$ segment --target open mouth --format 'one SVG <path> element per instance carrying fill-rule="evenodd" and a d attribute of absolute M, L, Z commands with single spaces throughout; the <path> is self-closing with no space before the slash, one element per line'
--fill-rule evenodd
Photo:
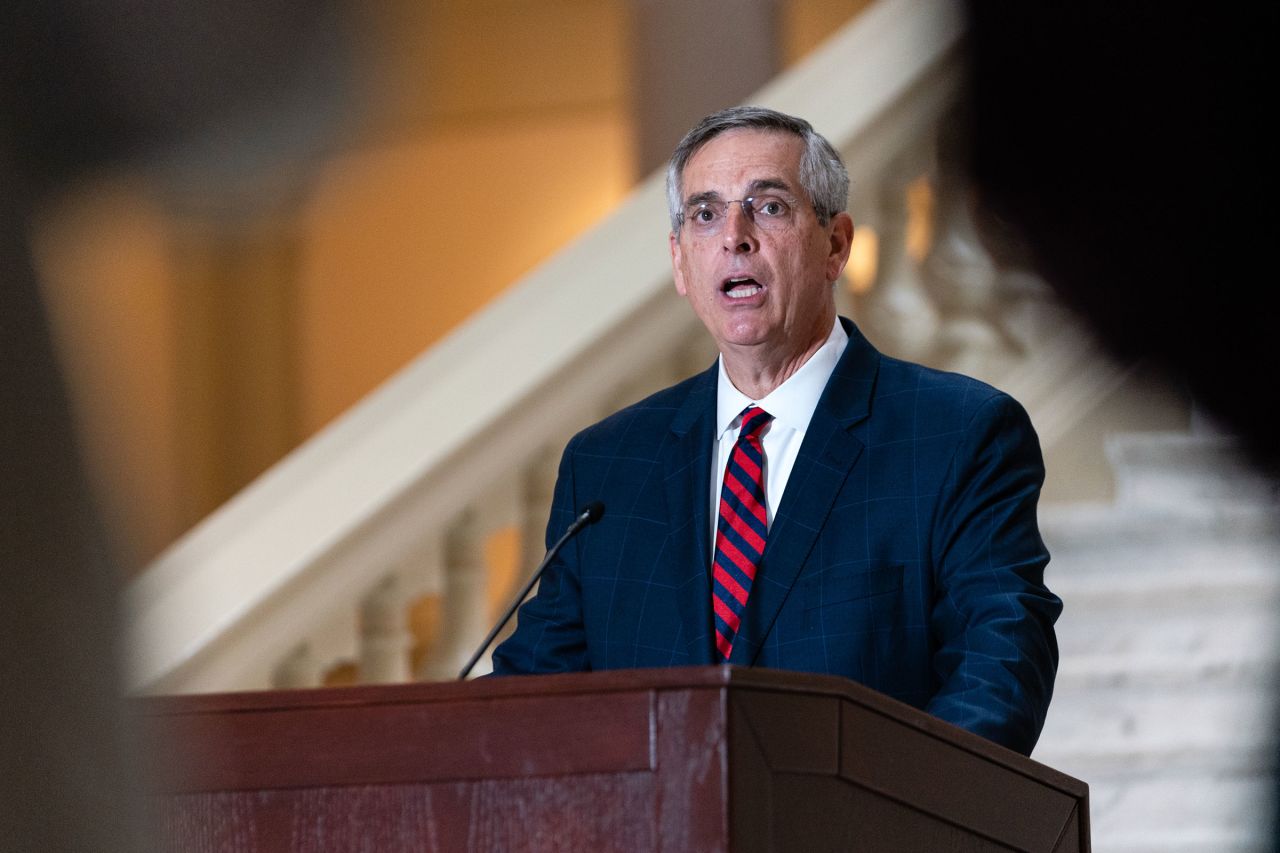
<path fill-rule="evenodd" d="M 753 278 L 745 277 L 733 277 L 726 280 L 722 286 L 722 292 L 731 299 L 742 299 L 750 297 L 760 292 L 764 287 Z"/>

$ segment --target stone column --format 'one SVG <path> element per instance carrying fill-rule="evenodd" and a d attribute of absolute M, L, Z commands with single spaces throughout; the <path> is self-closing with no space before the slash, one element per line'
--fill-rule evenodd
<path fill-rule="evenodd" d="M 396 683 L 410 680 L 409 654 L 411 639 L 407 626 L 407 602 L 396 574 L 390 574 L 377 584 L 360 604 L 359 666 L 361 683 Z"/>
<path fill-rule="evenodd" d="M 461 513 L 446 533 L 444 544 L 444 577 L 442 630 L 438 648 L 424 661 L 420 675 L 424 680 L 446 680 L 453 679 L 489 629 L 489 616 L 486 600 L 487 569 L 484 558 L 484 530 L 479 513 L 472 507 Z"/>
<path fill-rule="evenodd" d="M 538 451 L 526 467 L 522 481 L 521 534 L 520 567 L 517 586 L 523 582 L 543 558 L 545 550 L 545 532 L 551 507 L 558 470 L 558 464 L 562 447 L 547 445 Z M 514 596 L 515 588 L 509 593 Z"/>
<path fill-rule="evenodd" d="M 874 283 L 870 290 L 857 299 L 857 321 L 883 349 L 895 356 L 916 361 L 925 361 L 930 355 L 940 319 L 921 278 L 919 267 L 908 251 L 908 220 L 907 187 L 921 172 L 900 163 L 886 171 L 880 180 L 875 204 L 867 206 L 869 223 L 878 233 L 878 257 Z"/>

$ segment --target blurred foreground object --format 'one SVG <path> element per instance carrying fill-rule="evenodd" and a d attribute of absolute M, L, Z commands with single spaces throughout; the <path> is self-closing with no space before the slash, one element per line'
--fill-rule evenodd
<path fill-rule="evenodd" d="M 300 162 L 331 132 L 349 57 L 338 4 L 234 0 L 224 3 L 155 3 L 17 2 L 0 11 L 4 58 L 0 68 L 0 269 L 4 303 L 0 310 L 0 390 L 6 402 L 0 430 L 0 630 L 3 733 L 0 737 L 0 769 L 6 789 L 0 799 L 0 850 L 117 851 L 145 849 L 138 785 L 140 757 L 119 703 L 118 585 L 84 480 L 70 413 L 39 294 L 28 242 L 32 217 L 43 201 L 95 169 L 118 162 L 149 162 L 168 187 L 207 198 L 213 187 L 251 187 L 266 170 Z"/>
<path fill-rule="evenodd" d="M 1260 108 L 1261 81 L 1269 78 L 1277 10 L 1273 7 L 1217 7 L 1205 4 L 1034 4 L 970 3 L 972 171 L 986 231 L 993 243 L 1022 243 L 1032 266 L 1084 316 L 1120 358 L 1150 357 L 1187 384 L 1196 401 L 1243 438 L 1256 461 L 1275 474 L 1280 458 L 1269 424 L 1275 408 L 1270 383 L 1280 361 L 1269 327 L 1276 316 L 1265 293 L 1275 170 L 1267 110 Z"/>
<path fill-rule="evenodd" d="M 1271 78 L 1278 11 L 1274 6 L 1086 2 L 1066 5 L 970 2 L 970 171 L 986 236 L 998 255 L 1002 245 L 1037 270 L 1121 358 L 1149 358 L 1186 386 L 1192 395 L 1226 430 L 1240 437 L 1274 498 L 1280 458 L 1274 427 L 1276 373 L 1280 356 L 1275 344 L 1271 230 L 1276 171 L 1264 80 Z M 1219 577 L 1239 568 L 1232 558 L 1235 539 L 1216 546 L 1214 573 Z M 1280 790 L 1272 781 L 1270 848 L 1280 850 L 1274 821 Z M 1227 470 L 1224 482 L 1247 485 L 1248 478 Z M 1227 807 L 1248 808 L 1241 798 L 1226 797 Z M 1274 754 L 1274 723 L 1272 737 L 1261 741 Z M 1210 508 L 1227 517 L 1222 500 Z M 1274 679 L 1268 677 L 1266 690 L 1275 695 Z M 1154 584 L 1143 595 L 1164 592 Z M 1274 759 L 1262 765 L 1274 773 Z"/>

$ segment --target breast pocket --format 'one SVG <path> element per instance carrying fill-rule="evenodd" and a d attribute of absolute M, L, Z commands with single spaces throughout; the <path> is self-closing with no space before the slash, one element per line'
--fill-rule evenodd
<path fill-rule="evenodd" d="M 881 632 L 898 620 L 903 585 L 904 565 L 890 565 L 829 570 L 804 582 L 805 611 L 804 615 L 805 631 L 827 637 L 867 635 Z"/>
<path fill-rule="evenodd" d="M 805 605 L 806 611 L 833 606 L 900 591 L 903 585 L 904 565 L 898 564 L 862 569 L 831 570 L 805 581 Z"/>

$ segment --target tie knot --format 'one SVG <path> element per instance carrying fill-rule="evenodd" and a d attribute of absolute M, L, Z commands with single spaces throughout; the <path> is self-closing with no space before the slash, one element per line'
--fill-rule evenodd
<path fill-rule="evenodd" d="M 741 414 L 741 426 L 739 437 L 741 439 L 757 435 L 774 417 L 757 406 L 748 406 Z"/>

